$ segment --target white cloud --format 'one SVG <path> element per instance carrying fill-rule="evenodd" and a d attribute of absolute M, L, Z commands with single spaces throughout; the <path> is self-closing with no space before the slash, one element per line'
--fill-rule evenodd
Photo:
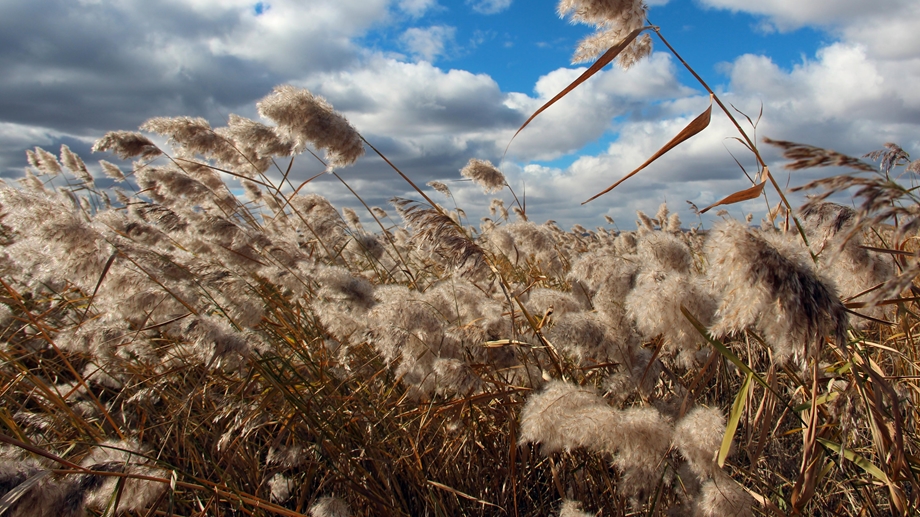
<path fill-rule="evenodd" d="M 467 0 L 467 4 L 471 5 L 472 9 L 478 13 L 487 15 L 499 13 L 509 8 L 512 3 L 512 0 Z"/>
<path fill-rule="evenodd" d="M 399 9 L 413 17 L 420 17 L 438 5 L 437 0 L 398 0 L 397 4 Z"/>
<path fill-rule="evenodd" d="M 729 65 L 730 82 L 720 96 L 726 105 L 733 105 L 755 118 L 763 102 L 763 118 L 755 135 L 818 145 L 856 156 L 881 147 L 887 141 L 897 142 L 914 155 L 920 154 L 920 93 L 910 86 L 920 81 L 920 68 L 870 59 L 864 45 L 837 42 L 820 50 L 813 60 L 807 60 L 789 70 L 780 69 L 768 56 L 742 55 Z M 714 106 L 712 124 L 706 131 L 681 145 L 609 193 L 582 208 L 573 201 L 585 201 L 640 165 L 707 105 L 705 97 L 687 96 L 663 103 L 661 117 L 642 121 L 629 120 L 617 126 L 619 137 L 602 154 L 581 157 L 565 170 L 525 167 L 522 176 L 528 180 L 529 206 L 540 213 L 551 211 L 558 220 L 582 221 L 587 227 L 606 213 L 621 222 L 632 222 L 634 210 L 654 211 L 660 202 L 667 200 L 672 209 L 680 211 L 685 222 L 691 218 L 684 202 L 689 199 L 701 208 L 731 193 L 751 186 L 728 152 L 734 154 L 749 172 L 757 170 L 753 156 L 732 138 L 739 135 L 722 112 Z M 794 186 L 835 173 L 827 168 L 788 173 L 780 167 L 781 159 L 775 148 L 757 142 L 780 184 Z M 728 208 L 738 218 L 748 211 L 763 215 L 766 207 L 762 198 Z M 776 193 L 766 189 L 772 204 L 778 201 Z M 750 134 L 754 133 L 743 117 L 738 117 Z M 794 204 L 802 198 L 792 197 Z"/>
<path fill-rule="evenodd" d="M 445 55 L 448 45 L 453 42 L 456 34 L 456 27 L 439 25 L 426 28 L 421 28 L 413 27 L 406 30 L 400 38 L 400 42 L 407 51 L 417 58 L 423 59 L 430 62 L 441 56 Z"/>
<path fill-rule="evenodd" d="M 221 31 L 208 40 L 208 46 L 213 54 L 226 55 L 267 64 L 274 70 L 281 73 L 295 69 L 326 68 L 347 65 L 359 49 L 350 41 L 386 17 L 387 0 L 322 0 L 305 3 L 292 0 L 277 0 L 272 2 L 270 8 L 258 14 L 250 7 L 246 9 L 236 9 L 238 20 L 229 30 Z M 197 0 L 197 4 L 207 4 L 207 8 L 223 16 L 229 16 L 228 7 L 219 7 L 221 2 L 213 0 Z"/>
<path fill-rule="evenodd" d="M 864 0 L 765 0 L 754 2 L 746 0 L 702 0 L 703 5 L 718 8 L 764 16 L 762 27 L 768 30 L 772 28 L 787 32 L 807 25 L 823 29 L 847 42 L 866 45 L 869 55 L 883 59 L 910 59 L 917 56 L 916 48 L 920 48 L 920 31 L 915 30 L 920 23 L 920 4 L 914 0 L 878 0 L 869 2 Z"/>
<path fill-rule="evenodd" d="M 322 94 L 373 142 L 389 141 L 390 151 L 384 151 L 421 185 L 430 179 L 449 180 L 459 179 L 458 169 L 471 157 L 486 158 L 497 162 L 514 132 L 533 111 L 579 75 L 584 69 L 558 69 L 540 78 L 532 95 L 504 92 L 490 76 L 458 70 L 443 71 L 427 62 L 407 63 L 381 57 L 372 60 L 360 69 L 322 74 L 304 85 Z M 676 85 L 673 61 L 660 53 L 626 73 L 619 69 L 608 69 L 596 75 L 535 120 L 512 144 L 504 169 L 515 182 L 525 181 L 529 207 L 542 218 L 547 212 L 559 212 L 558 220 L 566 221 L 580 213 L 590 213 L 595 207 L 575 208 L 593 186 L 603 182 L 607 174 L 591 177 L 588 171 L 577 176 L 578 189 L 567 188 L 564 171 L 532 165 L 524 170 L 510 159 L 528 160 L 557 157 L 598 139 L 610 128 L 614 117 L 622 115 L 632 116 L 652 102 L 690 94 L 691 90 Z M 449 183 L 459 204 L 472 215 L 481 214 L 489 202 L 473 185 Z M 658 110 L 682 114 L 684 106 L 667 104 Z M 366 163 L 349 172 L 350 177 L 366 177 L 363 167 L 370 167 Z M 398 181 L 386 188 L 400 188 Z M 565 192 L 565 201 L 555 198 Z M 696 98 L 696 110 L 702 101 Z M 561 208 L 560 203 L 574 205 Z M 376 190 L 385 190 L 379 183 Z"/>
<path fill-rule="evenodd" d="M 437 0 L 271 0 L 259 15 L 252 0 L 125 1 L 105 3 L 42 0 L 0 4 L 0 168 L 17 173 L 24 161 L 21 149 L 38 144 L 55 151 L 61 142 L 99 135 L 109 129 L 132 129 L 150 115 L 201 115 L 219 124 L 231 110 L 254 116 L 253 102 L 279 83 L 293 81 L 327 97 L 362 133 L 417 182 L 459 179 L 458 169 L 472 156 L 497 161 L 514 131 L 532 113 L 584 70 L 564 68 L 548 71 L 533 84 L 533 91 L 507 92 L 490 75 L 438 68 L 429 62 L 452 52 L 457 30 L 449 26 L 412 27 L 402 32 L 402 47 L 419 62 L 361 47 L 361 36 L 379 25 L 387 28 L 437 9 Z M 702 206 L 749 185 L 726 150 L 727 146 L 750 171 L 754 161 L 732 138 L 737 133 L 716 108 L 712 126 L 605 196 L 585 206 L 578 205 L 643 162 L 705 107 L 707 100 L 696 85 L 680 86 L 673 60 L 660 52 L 626 72 L 606 68 L 538 117 L 512 144 L 503 168 L 520 196 L 526 188 L 528 210 L 536 220 L 555 219 L 565 226 L 603 224 L 603 214 L 614 216 L 624 230 L 630 228 L 635 208 L 653 212 L 664 199 L 680 210 L 688 199 Z M 725 66 L 728 82 L 719 87 L 723 100 L 754 116 L 764 102 L 764 118 L 756 134 L 814 144 L 857 155 L 895 140 L 916 156 L 920 149 L 920 60 L 915 49 L 920 48 L 920 3 L 906 0 L 765 1 L 703 0 L 710 7 L 749 11 L 763 17 L 763 22 L 785 29 L 809 25 L 820 27 L 839 39 L 795 66 L 784 70 L 766 55 L 741 55 Z M 345 172 L 349 182 L 374 205 L 410 189 L 371 155 Z M 601 153 L 580 157 L 564 169 L 531 162 L 570 154 L 612 133 L 620 136 Z M 461 206 L 475 217 L 489 202 L 474 185 L 449 182 Z M 339 204 L 348 203 L 350 194 L 322 178 L 311 184 Z M 774 149 L 762 149 L 781 183 L 787 181 Z M 829 171 L 797 172 L 789 181 L 795 186 Z M 511 1 L 476 2 L 481 11 L 507 9 Z M 743 205 L 763 213 L 762 199 Z M 35 20 L 30 26 L 8 20 Z M 306 159 L 296 167 L 313 167 Z"/>
<path fill-rule="evenodd" d="M 875 13 L 871 16 L 859 17 L 842 26 L 839 31 L 847 41 L 859 42 L 866 45 L 871 55 L 880 59 L 902 61 L 908 60 L 916 62 L 920 45 L 920 33 L 917 29 L 920 24 L 920 3 L 914 2 L 908 2 L 897 5 L 895 9 Z"/>
<path fill-rule="evenodd" d="M 573 69 L 563 68 L 551 72 L 538 79 L 533 96 L 516 92 L 506 93 L 490 76 L 459 70 L 445 71 L 427 62 L 409 63 L 381 57 L 370 61 L 360 69 L 318 75 L 305 85 L 319 92 L 345 113 L 360 131 L 397 139 L 422 152 L 429 152 L 435 147 L 460 151 L 469 148 L 487 149 L 492 155 L 500 154 L 520 124 L 538 108 L 583 72 L 584 68 Z M 676 84 L 673 62 L 664 53 L 657 53 L 649 60 L 638 65 L 627 73 L 619 69 L 610 69 L 600 72 L 540 115 L 519 135 L 510 148 L 509 156 L 527 160 L 551 159 L 576 150 L 600 137 L 611 128 L 614 117 L 631 114 L 650 103 L 693 92 Z"/>
<path fill-rule="evenodd" d="M 754 2 L 747 0 L 701 0 L 702 4 L 711 7 L 766 16 L 772 20 L 780 30 L 790 30 L 803 26 L 850 22 L 855 19 L 871 16 L 881 12 L 892 12 L 911 5 L 912 0 L 875 0 L 870 2 L 863 0 L 761 0 Z"/>
<path fill-rule="evenodd" d="M 641 62 L 627 72 L 617 68 L 607 69 L 598 73 L 543 112 L 521 132 L 508 151 L 515 157 L 532 160 L 554 159 L 566 153 L 570 153 L 599 138 L 613 126 L 613 119 L 643 109 L 651 102 L 688 94 L 691 90 L 678 86 L 673 63 L 668 55 L 656 52 L 651 59 Z M 506 104 L 528 116 L 560 92 L 585 71 L 585 68 L 570 69 L 562 68 L 541 77 L 535 86 L 536 97 L 515 93 L 509 94 Z"/>
<path fill-rule="evenodd" d="M 0 122 L 0 172 L 9 169 L 19 172 L 26 164 L 25 155 L 21 150 L 32 148 L 36 146 L 43 147 L 52 152 L 58 152 L 52 145 L 61 135 L 55 131 L 47 128 L 12 123 Z"/>
<path fill-rule="evenodd" d="M 419 147 L 431 147 L 435 141 L 446 142 L 458 148 L 466 147 L 470 140 L 481 134 L 492 134 L 497 131 L 507 131 L 522 119 L 520 113 L 503 105 L 506 96 L 495 81 L 487 75 L 458 70 L 445 71 L 426 62 L 410 63 L 380 57 L 369 61 L 365 67 L 353 70 L 319 75 L 308 85 L 329 99 L 337 109 L 343 110 L 359 131 L 409 142 L 417 142 Z"/>

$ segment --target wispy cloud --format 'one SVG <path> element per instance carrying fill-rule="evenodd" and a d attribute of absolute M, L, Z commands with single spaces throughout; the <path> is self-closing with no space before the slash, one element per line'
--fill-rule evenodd
<path fill-rule="evenodd" d="M 467 0 L 467 4 L 471 5 L 472 9 L 478 13 L 487 15 L 496 14 L 506 10 L 511 6 L 513 0 Z"/>
<path fill-rule="evenodd" d="M 413 17 L 420 17 L 438 5 L 437 0 L 399 0 L 397 3 L 399 9 Z"/>
<path fill-rule="evenodd" d="M 413 56 L 418 59 L 422 59 L 431 62 L 446 54 L 450 45 L 454 42 L 456 31 L 455 27 L 440 25 L 423 28 L 419 28 L 413 27 L 406 30 L 400 38 L 401 45 Z"/>

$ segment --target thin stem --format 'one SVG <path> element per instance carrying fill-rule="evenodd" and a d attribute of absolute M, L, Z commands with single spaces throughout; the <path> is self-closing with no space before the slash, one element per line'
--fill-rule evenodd
<path fill-rule="evenodd" d="M 783 203 L 792 214 L 793 212 L 792 206 L 786 197 L 770 171 L 766 163 L 760 154 L 755 144 L 743 129 L 740 124 L 723 103 L 718 96 L 705 81 L 680 55 L 669 43 L 664 37 L 657 26 L 652 28 L 661 40 L 672 53 L 694 77 L 707 91 L 730 120 L 747 143 L 754 154 L 758 162 L 765 171 L 768 178 L 780 197 Z M 793 220 L 804 243 L 808 246 L 808 241 L 803 228 L 797 217 L 793 216 Z M 813 260 L 817 260 L 815 254 L 811 253 Z"/>
<path fill-rule="evenodd" d="M 384 155 L 363 137 L 359 135 L 362 140 L 367 145 L 404 179 L 407 182 L 412 186 L 415 191 L 419 193 L 430 206 L 435 209 L 443 215 L 447 215 L 441 207 L 432 200 L 407 176 L 398 168 Z"/>

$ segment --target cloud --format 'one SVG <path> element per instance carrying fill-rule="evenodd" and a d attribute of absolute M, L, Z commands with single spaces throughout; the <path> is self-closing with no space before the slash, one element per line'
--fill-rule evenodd
<path fill-rule="evenodd" d="M 916 29 L 920 21 L 920 3 L 912 0 L 879 0 L 871 2 L 860 0 L 814 0 L 810 1 L 782 0 L 766 0 L 755 2 L 743 0 L 701 0 L 704 6 L 763 16 L 762 27 L 768 30 L 774 28 L 785 32 L 808 26 L 822 29 L 846 42 L 865 45 L 868 53 L 876 58 L 902 60 L 916 58 L 916 49 L 920 47 L 920 33 Z"/>
<path fill-rule="evenodd" d="M 617 68 L 610 68 L 598 73 L 543 112 L 516 138 L 511 148 L 512 156 L 532 160 L 550 160 L 575 151 L 599 138 L 614 127 L 613 120 L 618 117 L 642 117 L 641 112 L 657 101 L 689 94 L 692 90 L 680 86 L 676 81 L 674 65 L 670 57 L 663 53 L 654 53 L 651 59 L 641 62 L 627 72 Z M 561 68 L 540 77 L 535 86 L 536 97 L 515 93 L 509 94 L 507 105 L 528 116 L 560 92 L 585 71 L 585 68 Z"/>
<path fill-rule="evenodd" d="M 42 0 L 0 3 L 0 159 L 2 174 L 17 174 L 25 164 L 23 150 L 38 144 L 55 153 L 64 142 L 82 154 L 104 130 L 136 128 L 146 118 L 162 115 L 203 116 L 220 125 L 231 111 L 255 118 L 254 102 L 280 83 L 296 83 L 328 98 L 374 145 L 420 185 L 434 178 L 447 182 L 460 205 L 475 219 L 485 213 L 489 201 L 473 184 L 460 181 L 459 169 L 472 157 L 498 161 L 513 134 L 528 116 L 582 73 L 583 68 L 551 68 L 523 91 L 508 91 L 487 74 L 441 68 L 430 63 L 453 52 L 458 30 L 446 25 L 416 26 L 419 17 L 438 7 L 436 0 L 317 0 L 306 3 L 283 0 L 264 1 L 260 11 L 251 0 L 171 0 L 164 2 L 125 0 L 113 3 Z M 629 230 L 636 209 L 653 212 L 664 199 L 690 223 L 684 200 L 703 206 L 750 185 L 728 151 L 732 152 L 749 172 L 756 168 L 753 158 L 734 139 L 735 129 L 715 107 L 712 126 L 602 198 L 582 207 L 580 203 L 638 166 L 707 106 L 708 98 L 695 83 L 681 86 L 673 59 L 659 51 L 627 72 L 607 67 L 538 117 L 514 140 L 502 167 L 519 196 L 526 196 L 528 210 L 536 220 L 554 219 L 567 227 L 577 222 L 592 227 L 609 214 Z M 754 116 L 764 106 L 757 135 L 816 144 L 857 156 L 893 140 L 915 155 L 920 153 L 920 61 L 912 49 L 919 48 L 920 4 L 904 0 L 816 2 L 704 0 L 710 7 L 750 11 L 777 27 L 817 26 L 836 39 L 793 67 L 781 68 L 767 55 L 747 54 L 725 63 L 725 84 L 715 85 L 723 100 Z M 394 195 L 418 197 L 388 165 L 370 152 L 354 166 L 339 172 L 372 205 L 384 205 Z M 785 173 L 776 151 L 768 147 L 762 150 L 781 184 L 797 185 L 832 172 L 825 170 Z M 361 206 L 347 190 L 327 174 L 304 188 L 325 194 L 338 206 Z M 297 182 L 323 170 L 309 156 L 296 158 L 292 178 Z M 405 55 L 375 45 L 394 34 Z M 763 199 L 730 210 L 764 212 Z M 507 1 L 477 3 L 484 10 L 509 7 Z M 588 145 L 596 151 L 579 157 L 571 155 Z"/>
<path fill-rule="evenodd" d="M 421 28 L 413 27 L 406 30 L 400 38 L 400 42 L 405 49 L 415 57 L 421 59 L 431 62 L 437 58 L 445 55 L 448 46 L 453 43 L 456 33 L 456 28 L 450 26 L 438 25 L 425 28 Z"/>
<path fill-rule="evenodd" d="M 347 115 L 360 131 L 402 139 L 437 137 L 449 141 L 461 141 L 464 135 L 503 127 L 507 130 L 523 120 L 521 113 L 503 105 L 506 95 L 490 76 L 459 70 L 445 71 L 426 62 L 408 63 L 381 57 L 373 60 L 360 69 L 319 75 L 313 79 L 313 87 Z"/>
<path fill-rule="evenodd" d="M 584 70 L 563 68 L 551 72 L 540 78 L 532 95 L 503 91 L 490 76 L 459 70 L 443 70 L 427 62 L 409 63 L 380 56 L 358 69 L 320 74 L 302 85 L 321 94 L 346 115 L 359 131 L 419 185 L 435 179 L 448 182 L 458 203 L 473 216 L 485 213 L 489 200 L 474 185 L 460 182 L 459 169 L 471 158 L 491 159 L 496 164 L 514 132 L 535 109 L 563 88 Z M 611 128 L 616 116 L 641 119 L 649 104 L 694 92 L 676 84 L 673 61 L 666 55 L 660 53 L 626 73 L 618 69 L 604 70 L 538 118 L 513 143 L 503 167 L 518 187 L 525 181 L 529 205 L 538 214 L 553 212 L 578 214 L 574 207 L 558 208 L 557 203 L 571 203 L 589 190 L 583 188 L 578 194 L 554 184 L 550 173 L 545 174 L 536 182 L 515 160 L 529 161 L 538 158 L 557 157 L 598 139 Z M 345 171 L 349 181 L 374 181 L 371 191 L 381 196 L 367 202 L 378 205 L 396 192 L 415 198 L 406 184 L 372 156 Z M 662 106 L 657 109 L 680 114 L 683 107 Z M 354 203 L 347 192 L 341 192 L 341 203 Z M 594 185 L 607 174 L 595 177 L 584 185 Z M 561 191 L 568 194 L 564 201 L 552 198 Z"/>
<path fill-rule="evenodd" d="M 506 10 L 511 6 L 513 0 L 466 0 L 466 3 L 471 6 L 474 11 L 478 13 L 487 15 L 496 14 Z"/>
<path fill-rule="evenodd" d="M 398 8 L 409 15 L 417 18 L 423 16 L 428 11 L 437 6 L 437 0 L 399 0 L 397 3 Z"/>
<path fill-rule="evenodd" d="M 24 150 L 39 146 L 55 152 L 54 142 L 62 136 L 52 129 L 12 123 L 0 122 L 0 176 L 6 171 L 14 171 L 12 177 L 18 177 L 26 164 Z"/>
<path fill-rule="evenodd" d="M 807 1 L 791 0 L 762 0 L 755 2 L 744 0 L 700 0 L 703 5 L 710 7 L 767 16 L 782 30 L 792 30 L 807 25 L 850 23 L 855 19 L 869 17 L 885 12 L 889 13 L 908 7 L 912 0 L 878 0 L 871 2 L 860 0 L 811 0 Z"/>
<path fill-rule="evenodd" d="M 480 148 L 487 156 L 468 156 L 493 159 L 499 156 L 517 129 L 531 114 L 583 72 L 584 68 L 560 68 L 541 77 L 536 83 L 533 95 L 516 92 L 504 92 L 490 76 L 459 70 L 441 70 L 428 62 L 406 63 L 390 58 L 378 57 L 359 69 L 317 75 L 304 85 L 324 95 L 338 109 L 343 111 L 361 132 L 390 137 L 428 153 L 433 146 L 444 149 Z M 536 118 L 513 142 L 508 156 L 523 160 L 552 159 L 578 149 L 602 136 L 612 128 L 615 117 L 642 117 L 650 103 L 694 92 L 677 84 L 672 59 L 663 53 L 656 53 L 653 58 L 638 65 L 627 73 L 619 69 L 608 69 L 597 74 Z"/>
<path fill-rule="evenodd" d="M 766 56 L 749 54 L 738 57 L 728 67 L 730 81 L 719 95 L 727 106 L 736 106 L 755 119 L 762 103 L 764 113 L 755 135 L 823 146 L 858 157 L 890 141 L 897 142 L 914 155 L 920 154 L 920 95 L 910 86 L 920 80 L 920 71 L 916 66 L 871 59 L 864 45 L 838 42 L 821 49 L 815 56 L 787 70 L 782 69 Z M 732 157 L 737 158 L 749 173 L 757 170 L 753 155 L 732 138 L 739 135 L 718 107 L 714 107 L 712 124 L 706 131 L 678 147 L 606 195 L 581 208 L 571 201 L 588 199 L 640 165 L 706 106 L 706 98 L 690 94 L 661 103 L 659 115 L 645 120 L 628 120 L 616 126 L 619 137 L 601 154 L 581 156 L 565 169 L 525 166 L 520 176 L 528 181 L 528 205 L 542 213 L 553 212 L 558 220 L 583 222 L 587 227 L 606 213 L 619 221 L 632 221 L 635 210 L 653 211 L 664 200 L 680 212 L 685 222 L 692 218 L 684 202 L 689 200 L 702 207 L 751 185 Z M 780 185 L 797 186 L 838 172 L 832 169 L 815 169 L 790 173 L 781 168 L 782 159 L 774 148 L 757 142 Z M 767 209 L 762 198 L 727 208 L 738 218 L 748 211 L 760 215 Z M 744 118 L 733 112 L 751 135 L 755 133 Z M 778 201 L 777 194 L 766 188 L 771 204 Z M 793 205 L 802 201 L 801 195 L 793 195 Z"/>
<path fill-rule="evenodd" d="M 226 108 L 244 104 L 270 91 L 271 87 L 304 70 L 331 70 L 354 66 L 361 50 L 351 41 L 385 15 L 385 0 L 319 0 L 306 6 L 287 0 L 277 0 L 261 15 L 256 15 L 250 2 L 228 2 L 208 0 L 163 3 L 128 0 L 112 4 L 79 4 L 64 0 L 0 3 L 0 68 L 0 111 L 5 122 L 46 126 L 78 134 L 88 134 L 114 128 L 134 127 L 151 115 L 199 115 L 209 117 L 226 117 Z"/>

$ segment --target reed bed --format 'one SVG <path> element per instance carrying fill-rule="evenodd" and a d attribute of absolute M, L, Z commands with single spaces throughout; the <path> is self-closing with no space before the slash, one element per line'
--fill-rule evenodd
<path fill-rule="evenodd" d="M 335 207 L 319 194 L 305 194 L 287 178 L 290 161 L 303 153 L 331 175 L 374 148 L 320 96 L 283 85 L 258 103 L 263 122 L 232 115 L 224 128 L 190 117 L 151 119 L 137 131 L 111 131 L 93 149 L 126 160 L 127 167 L 103 160 L 91 168 L 118 183 L 113 189 L 99 188 L 89 165 L 65 146 L 57 155 L 39 148 L 28 153 L 29 168 L 17 184 L 0 186 L 0 514 L 22 516 L 151 515 L 355 515 L 885 515 L 918 512 L 920 347 L 917 343 L 918 199 L 904 178 L 918 168 L 895 144 L 866 157 L 882 167 L 822 149 L 778 141 L 795 167 L 841 165 L 854 171 L 806 186 L 820 194 L 798 209 L 780 205 L 757 225 L 724 217 L 710 228 L 687 230 L 663 204 L 653 216 L 639 212 L 636 231 L 571 229 L 529 221 L 521 203 L 491 202 L 492 217 L 473 225 L 461 209 L 444 209 L 431 196 L 451 196 L 444 182 L 423 191 L 394 166 L 419 194 L 419 199 L 394 198 L 388 208 L 365 206 L 365 213 Z M 636 3 L 614 13 L 596 9 L 603 3 L 563 1 L 559 10 L 601 30 L 578 50 L 580 58 L 627 38 L 620 64 L 626 67 L 650 52 L 651 41 L 638 36 Z M 461 172 L 489 193 L 510 187 L 494 164 L 474 158 Z M 855 209 L 828 202 L 828 195 L 846 191 L 854 195 Z M 151 132 L 167 140 L 168 149 L 156 145 Z M 764 164 L 759 189 L 772 178 Z"/>

